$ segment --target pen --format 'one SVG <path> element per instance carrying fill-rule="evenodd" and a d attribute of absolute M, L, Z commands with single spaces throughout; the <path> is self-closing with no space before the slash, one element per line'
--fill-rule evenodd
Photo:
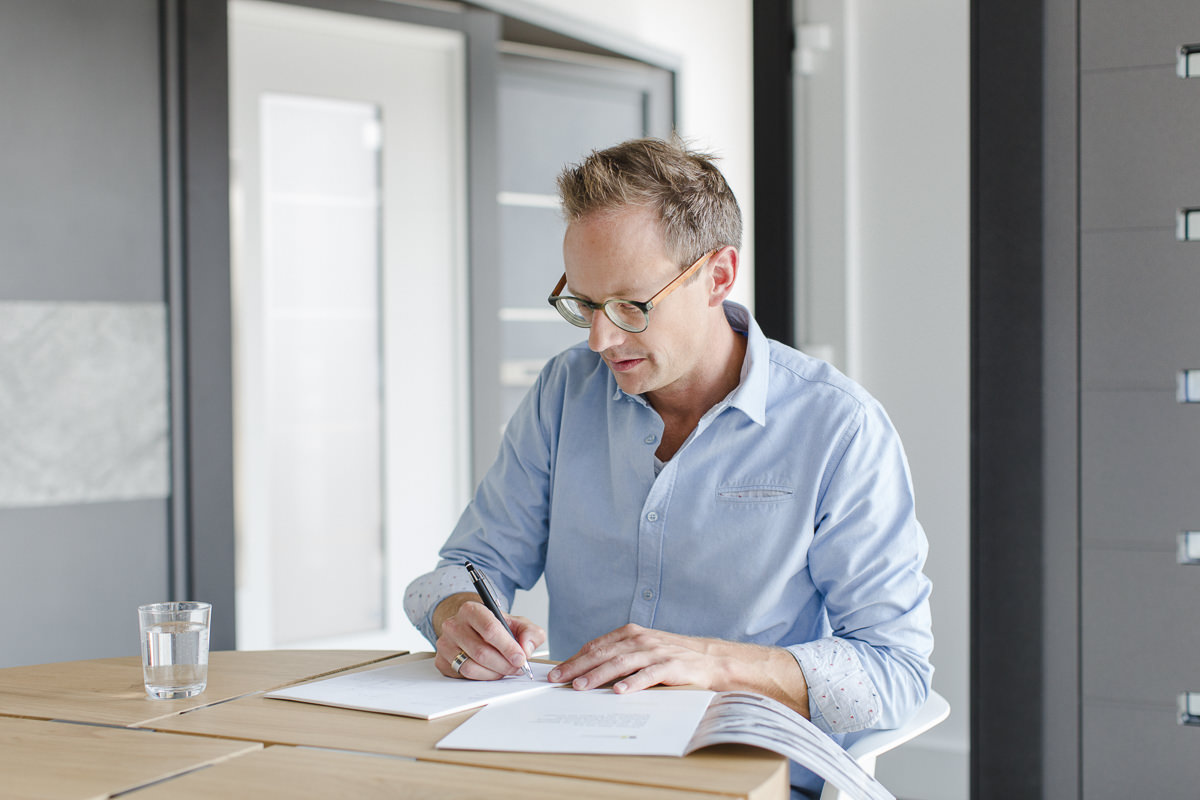
<path fill-rule="evenodd" d="M 477 592 L 485 605 L 500 622 L 511 637 L 517 641 L 504 615 L 497 604 L 482 576 L 471 562 L 467 561 L 465 567 L 472 581 Z M 530 680 L 535 680 L 527 661 L 522 666 Z"/>

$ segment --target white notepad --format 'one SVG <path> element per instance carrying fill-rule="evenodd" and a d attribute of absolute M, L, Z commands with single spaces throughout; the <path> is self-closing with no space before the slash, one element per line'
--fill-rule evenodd
<path fill-rule="evenodd" d="M 494 681 L 476 681 L 445 677 L 434 666 L 433 659 L 429 658 L 331 677 L 266 693 L 267 698 L 289 700 L 426 719 L 432 719 L 479 707 L 490 703 L 552 688 L 558 685 L 548 682 L 547 675 L 554 665 L 530 662 L 535 680 L 531 681 L 524 673 Z"/>

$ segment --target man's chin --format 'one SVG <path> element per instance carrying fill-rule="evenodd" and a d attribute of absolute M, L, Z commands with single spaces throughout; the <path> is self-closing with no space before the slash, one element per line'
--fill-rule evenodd
<path fill-rule="evenodd" d="M 636 395 L 644 393 L 647 389 L 643 380 L 628 373 L 623 373 L 612 370 L 612 373 L 620 389 L 627 394 Z"/>

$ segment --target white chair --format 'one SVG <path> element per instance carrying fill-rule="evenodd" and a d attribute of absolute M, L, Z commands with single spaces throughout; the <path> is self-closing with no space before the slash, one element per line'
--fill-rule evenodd
<path fill-rule="evenodd" d="M 931 690 L 925 703 L 911 719 L 899 728 L 888 730 L 873 730 L 863 734 L 847 748 L 847 752 L 870 774 L 874 775 L 877 757 L 927 731 L 947 718 L 950 712 L 950 705 L 940 694 Z M 828 782 L 821 795 L 821 800 L 848 800 L 848 796 Z"/>

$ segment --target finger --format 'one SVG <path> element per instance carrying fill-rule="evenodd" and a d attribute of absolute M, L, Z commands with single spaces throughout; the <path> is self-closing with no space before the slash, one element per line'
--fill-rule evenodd
<path fill-rule="evenodd" d="M 456 678 L 463 677 L 459 670 L 455 668 L 453 662 L 460 654 L 465 652 L 454 639 L 443 633 L 436 641 L 434 665 L 444 676 Z"/>
<path fill-rule="evenodd" d="M 640 637 L 624 637 L 604 642 L 596 641 L 585 646 L 581 655 L 566 667 L 558 679 L 571 684 L 573 688 L 582 690 L 596 688 L 625 677 L 661 659 L 657 647 L 651 646 Z"/>
<path fill-rule="evenodd" d="M 575 654 L 552 670 L 548 679 L 555 682 L 572 682 L 617 657 L 638 650 L 642 632 L 647 630 L 635 625 L 626 625 L 587 643 Z M 588 684 L 592 686 L 600 685 L 589 679 Z"/>
<path fill-rule="evenodd" d="M 437 639 L 434 663 L 435 667 L 445 676 L 450 677 L 458 677 L 451 665 L 453 658 L 458 654 L 458 648 L 451 643 L 449 643 L 443 635 Z"/>
<path fill-rule="evenodd" d="M 547 637 L 545 630 L 524 617 L 516 616 L 509 618 L 509 623 L 515 637 L 527 657 L 531 655 L 540 647 L 545 644 Z"/>
<path fill-rule="evenodd" d="M 594 689 L 627 677 L 649 666 L 654 660 L 651 654 L 643 652 L 629 652 L 613 656 L 602 663 L 570 680 L 571 686 L 578 690 Z"/>
<path fill-rule="evenodd" d="M 507 662 L 506 657 L 487 644 L 474 626 L 474 622 L 470 614 L 464 614 L 460 612 L 443 623 L 441 636 L 438 641 L 438 653 L 436 665 L 442 673 L 451 676 L 475 677 L 477 679 L 486 679 L 488 671 L 499 675 L 506 674 L 513 669 Z M 464 674 L 461 668 L 456 672 L 451 668 L 451 662 L 460 653 L 466 653 L 481 669 L 470 669 Z"/>
<path fill-rule="evenodd" d="M 434 662 L 439 671 L 447 677 L 464 678 L 475 680 L 494 680 L 505 676 L 479 664 L 470 657 L 469 653 L 444 634 L 437 642 Z M 467 658 L 455 669 L 454 662 L 460 654 L 466 654 Z"/>
<path fill-rule="evenodd" d="M 466 603 L 454 619 L 454 625 L 449 621 L 443 625 L 443 630 L 450 626 L 461 649 L 481 666 L 501 675 L 514 674 L 520 670 L 526 659 L 525 653 L 500 622 L 482 604 Z"/>
<path fill-rule="evenodd" d="M 670 668 L 668 664 L 655 663 L 633 673 L 616 682 L 613 687 L 614 692 L 621 694 L 633 693 L 659 684 L 676 685 L 689 682 L 685 680 L 680 681 L 670 679 Z"/>
<path fill-rule="evenodd" d="M 487 681 L 498 680 L 502 678 L 507 677 L 508 673 L 500 673 L 490 669 L 482 665 L 469 657 L 460 665 L 458 673 L 459 677 L 479 681 Z"/>

